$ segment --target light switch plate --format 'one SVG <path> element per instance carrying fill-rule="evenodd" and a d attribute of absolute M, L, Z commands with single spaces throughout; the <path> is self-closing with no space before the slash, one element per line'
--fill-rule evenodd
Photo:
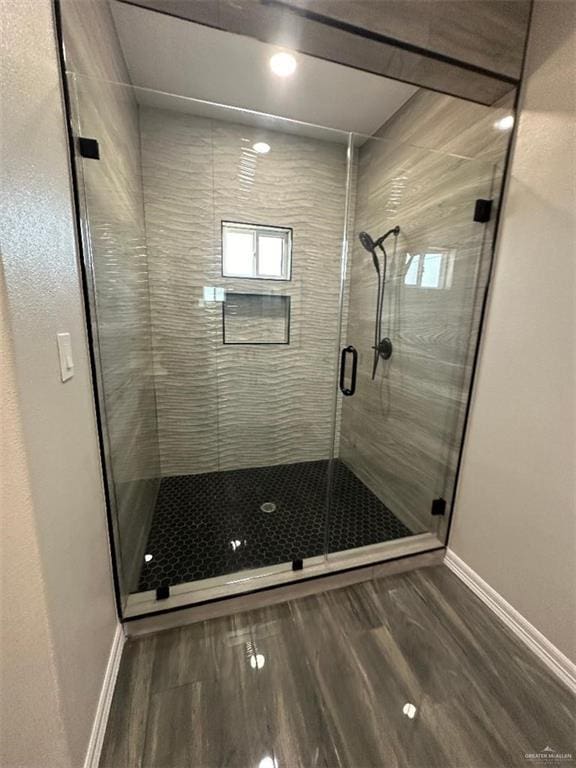
<path fill-rule="evenodd" d="M 59 357 L 61 378 L 63 383 L 73 377 L 74 373 L 74 364 L 72 355 L 71 338 L 70 333 L 57 333 L 57 341 Z"/>

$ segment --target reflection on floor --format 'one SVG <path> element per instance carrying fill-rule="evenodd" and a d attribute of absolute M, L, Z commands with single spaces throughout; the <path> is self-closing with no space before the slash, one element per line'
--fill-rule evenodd
<path fill-rule="evenodd" d="M 269 566 L 324 554 L 329 461 L 315 461 L 240 470 L 163 478 L 146 551 L 153 558 L 143 565 L 138 591 L 223 575 L 245 569 Z M 343 463 L 336 459 L 333 470 L 333 501 L 329 515 L 328 552 L 336 552 L 407 536 L 412 534 Z"/>
<path fill-rule="evenodd" d="M 540 752 L 549 745 L 559 753 L 574 753 L 575 698 L 445 566 L 434 566 L 224 618 L 211 620 L 129 641 L 125 647 L 104 745 L 101 767 L 139 766 L 159 768 L 236 766 L 240 768 L 384 768 L 524 768 L 533 761 L 524 756 Z"/>

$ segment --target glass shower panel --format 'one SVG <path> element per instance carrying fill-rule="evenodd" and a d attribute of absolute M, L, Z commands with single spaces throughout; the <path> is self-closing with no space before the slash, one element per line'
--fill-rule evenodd
<path fill-rule="evenodd" d="M 289 569 L 312 559 L 323 560 L 328 469 L 332 458 L 338 357 L 342 241 L 347 190 L 348 134 L 121 85 L 106 84 L 76 76 L 76 105 L 79 134 L 98 140 L 99 158 L 81 158 L 83 205 L 95 337 L 98 341 L 101 408 L 106 422 L 116 547 L 123 563 L 131 563 L 131 575 L 122 588 L 127 593 L 183 590 Z M 119 106 L 125 120 L 111 127 L 100 117 L 101 90 Z"/>
<path fill-rule="evenodd" d="M 435 535 L 443 543 L 452 498 L 482 301 L 489 268 L 492 226 L 474 221 L 475 200 L 494 198 L 496 168 L 488 163 L 381 139 L 355 138 L 354 163 L 356 175 L 354 217 L 348 235 L 348 276 L 346 318 L 341 345 L 355 347 L 359 358 L 355 395 L 342 398 L 339 447 L 334 461 L 328 532 L 328 552 L 334 554 L 426 533 Z M 378 239 L 389 233 L 380 248 Z"/>
<path fill-rule="evenodd" d="M 160 461 L 156 404 L 149 265 L 142 191 L 142 173 L 139 149 L 139 137 L 133 95 L 128 88 L 94 78 L 84 78 L 68 74 L 75 135 L 87 139 L 77 150 L 78 189 L 82 227 L 83 252 L 86 274 L 98 398 L 116 565 L 121 602 L 124 606 L 130 593 L 137 590 L 151 521 L 160 483 Z M 122 119 L 111 126 L 102 104 L 114 104 Z"/>

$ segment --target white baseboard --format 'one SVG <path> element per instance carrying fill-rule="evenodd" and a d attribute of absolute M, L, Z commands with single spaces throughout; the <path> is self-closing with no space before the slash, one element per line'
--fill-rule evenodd
<path fill-rule="evenodd" d="M 103 682 L 84 764 L 84 768 L 98 768 L 108 719 L 125 640 L 125 636 L 122 625 L 118 624 L 109 657 Z"/>
<path fill-rule="evenodd" d="M 560 680 L 576 693 L 576 665 L 569 659 L 497 592 L 451 550 L 447 548 L 444 564 L 470 588 L 506 625 L 531 650 L 535 653 Z"/>

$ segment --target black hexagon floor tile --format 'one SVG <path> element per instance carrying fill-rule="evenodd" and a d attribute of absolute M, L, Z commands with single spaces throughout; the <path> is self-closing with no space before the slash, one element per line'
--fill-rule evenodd
<path fill-rule="evenodd" d="M 146 550 L 153 558 L 142 566 L 138 591 L 215 577 L 246 569 L 259 568 L 324 554 L 327 516 L 327 491 L 329 460 L 162 478 Z M 329 519 L 328 552 L 336 552 L 412 535 L 411 531 L 338 459 L 333 464 L 332 502 Z"/>

